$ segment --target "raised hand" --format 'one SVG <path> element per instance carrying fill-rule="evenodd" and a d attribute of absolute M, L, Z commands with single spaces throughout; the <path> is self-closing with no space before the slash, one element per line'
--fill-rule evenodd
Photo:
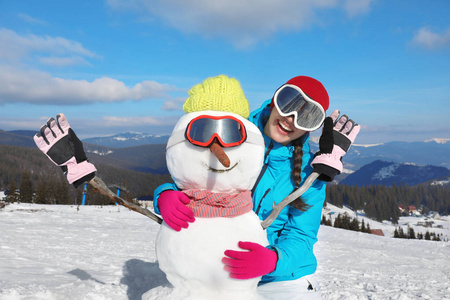
<path fill-rule="evenodd" d="M 53 163 L 61 167 L 65 174 L 69 183 L 77 187 L 83 183 L 92 179 L 95 175 L 96 169 L 94 165 L 88 161 L 84 151 L 82 143 L 71 128 L 64 114 L 60 113 L 55 119 L 51 118 L 40 128 L 40 132 L 34 136 L 34 140 L 38 148 L 45 154 L 46 154 Z"/>
<path fill-rule="evenodd" d="M 332 181 L 336 175 L 340 174 L 343 169 L 342 158 L 347 152 L 354 141 L 360 130 L 360 125 L 355 124 L 353 120 L 349 119 L 347 115 L 343 115 L 339 118 L 339 111 L 335 110 L 330 116 L 325 119 L 323 127 L 323 131 L 319 141 L 319 146 L 320 150 L 316 153 L 311 164 L 314 168 L 314 172 L 321 174 L 318 179 L 325 181 Z"/>

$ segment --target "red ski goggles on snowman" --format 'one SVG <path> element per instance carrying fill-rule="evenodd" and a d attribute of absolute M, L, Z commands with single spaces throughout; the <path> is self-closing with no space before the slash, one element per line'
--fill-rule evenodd
<path fill-rule="evenodd" d="M 294 124 L 296 128 L 307 131 L 313 131 L 319 128 L 322 124 L 326 116 L 323 107 L 312 99 L 297 86 L 289 84 L 285 84 L 276 91 L 273 98 L 274 104 L 281 116 L 285 117 L 290 115 L 294 115 Z"/>
<path fill-rule="evenodd" d="M 240 145 L 245 142 L 256 144 L 258 144 L 258 137 L 256 134 L 247 132 L 245 126 L 242 121 L 232 116 L 219 116 L 201 115 L 190 121 L 185 132 L 179 132 L 172 134 L 167 144 L 167 148 L 179 143 L 186 139 L 192 144 L 201 147 L 209 147 L 216 139 L 222 147 L 232 147 Z"/>

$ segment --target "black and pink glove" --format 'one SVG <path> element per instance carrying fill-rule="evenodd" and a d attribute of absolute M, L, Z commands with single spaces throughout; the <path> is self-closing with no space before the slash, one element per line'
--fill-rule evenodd
<path fill-rule="evenodd" d="M 347 115 L 343 115 L 338 119 L 340 112 L 336 109 L 330 116 L 325 119 L 323 127 L 323 131 L 319 141 L 319 146 L 320 150 L 316 153 L 311 164 L 315 171 L 321 175 L 317 179 L 328 182 L 332 181 L 336 175 L 340 174 L 343 170 L 342 158 L 347 152 L 354 141 L 360 130 L 360 125 L 355 124 L 353 120 L 349 119 Z"/>
<path fill-rule="evenodd" d="M 166 190 L 159 195 L 158 202 L 158 207 L 161 215 L 165 223 L 175 231 L 179 231 L 183 228 L 188 228 L 189 225 L 188 222 L 193 223 L 195 220 L 194 213 L 191 209 L 186 206 L 190 203 L 190 199 L 187 195 L 180 191 Z"/>
<path fill-rule="evenodd" d="M 224 254 L 229 257 L 225 257 L 221 260 L 225 265 L 224 269 L 230 273 L 230 277 L 236 279 L 249 279 L 263 276 L 274 271 L 278 260 L 278 256 L 276 252 L 265 247 L 257 243 L 239 241 L 238 246 L 245 251 L 226 250 Z"/>
<path fill-rule="evenodd" d="M 37 146 L 43 153 L 47 155 L 54 164 L 61 167 L 67 178 L 69 184 L 73 184 L 75 188 L 87 181 L 91 180 L 95 175 L 96 169 L 94 165 L 88 161 L 84 151 L 82 143 L 71 128 L 64 114 L 59 114 L 56 121 L 54 118 L 50 118 L 45 125 L 42 126 L 39 133 L 34 136 L 34 140 Z"/>

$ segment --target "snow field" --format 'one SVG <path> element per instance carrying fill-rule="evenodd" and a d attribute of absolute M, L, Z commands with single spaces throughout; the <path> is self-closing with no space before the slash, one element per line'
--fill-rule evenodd
<path fill-rule="evenodd" d="M 321 284 L 322 298 L 327 299 L 372 299 L 394 299 L 398 300 L 415 299 L 450 299 L 450 275 L 449 266 L 450 249 L 448 243 L 419 240 L 409 240 L 384 237 L 323 226 L 320 230 L 315 250 L 319 263 L 317 275 Z"/>
<path fill-rule="evenodd" d="M 0 226 L 2 230 L 0 253 L 0 299 L 128 299 L 128 295 L 136 299 L 140 299 L 140 295 L 150 288 L 155 275 L 165 282 L 165 278 L 155 262 L 154 242 L 159 225 L 147 218 L 125 208 L 117 206 L 93 207 L 80 207 L 79 212 L 75 206 L 55 206 L 22 204 L 8 206 L 6 211 L 0 212 Z"/>
<path fill-rule="evenodd" d="M 20 204 L 13 204 L 0 211 L 0 300 L 24 300 L 133 299 L 146 299 L 145 294 L 152 289 L 152 298 L 146 300 L 161 299 L 171 293 L 171 287 L 156 263 L 155 240 L 160 226 L 148 218 L 119 206 L 94 207 L 90 206 L 80 207 L 78 211 L 76 206 L 63 206 Z M 317 276 L 321 286 L 323 299 L 393 299 L 397 300 L 416 299 L 450 299 L 449 242 L 394 239 L 322 226 L 315 247 L 319 265 Z M 372 228 L 382 228 L 386 232 L 390 230 L 387 224 L 371 223 Z M 448 236 L 448 220 L 443 231 Z"/>

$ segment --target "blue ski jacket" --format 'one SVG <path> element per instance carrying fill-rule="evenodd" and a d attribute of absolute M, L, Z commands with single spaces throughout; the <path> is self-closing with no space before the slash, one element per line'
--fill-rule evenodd
<path fill-rule="evenodd" d="M 268 248 L 276 251 L 278 255 L 276 270 L 262 277 L 261 284 L 274 281 L 293 280 L 314 273 L 317 267 L 317 262 L 313 250 L 313 246 L 317 240 L 317 235 L 320 225 L 322 209 L 325 198 L 325 192 L 326 182 L 318 180 L 302 195 L 302 199 L 311 206 L 307 211 L 303 212 L 290 206 L 285 207 L 275 221 L 267 229 L 267 233 L 269 244 Z M 260 175 L 252 191 L 253 209 L 260 219 L 264 220 L 272 211 L 273 203 L 277 204 L 294 191 L 295 185 L 291 176 L 293 165 L 293 159 L 294 145 L 284 146 L 263 135 L 266 149 L 264 165 Z M 255 124 L 262 133 L 265 124 L 270 114 L 270 100 L 266 100 L 260 108 L 251 113 L 249 120 Z M 301 177 L 303 182 L 312 172 L 311 162 L 312 158 L 309 146 L 309 134 L 306 135 L 303 146 L 302 168 Z M 166 190 L 177 190 L 176 184 L 167 183 L 158 187 L 154 193 L 154 204 L 155 212 L 159 214 L 158 203 L 159 195 Z"/>
<path fill-rule="evenodd" d="M 293 280 L 314 273 L 317 267 L 317 262 L 313 250 L 313 246 L 317 240 L 317 235 L 320 225 L 323 204 L 325 199 L 326 182 L 316 180 L 314 184 L 302 195 L 302 199 L 311 206 L 307 211 L 303 212 L 289 205 L 283 209 L 277 219 L 267 228 L 267 232 L 270 248 L 277 251 L 278 259 L 276 269 L 262 278 L 261 283 L 276 281 Z M 295 184 L 291 175 L 293 167 L 293 158 L 294 148 L 291 144 L 284 146 L 263 135 L 266 149 L 264 164 L 260 177 L 253 189 L 253 199 L 254 211 L 262 221 L 272 212 L 273 203 L 277 204 L 295 190 Z M 271 100 L 267 100 L 262 106 L 251 114 L 249 118 L 262 132 L 270 114 L 270 104 Z M 312 172 L 311 161 L 313 157 L 309 147 L 309 134 L 304 138 L 301 177 L 303 182 Z"/>

